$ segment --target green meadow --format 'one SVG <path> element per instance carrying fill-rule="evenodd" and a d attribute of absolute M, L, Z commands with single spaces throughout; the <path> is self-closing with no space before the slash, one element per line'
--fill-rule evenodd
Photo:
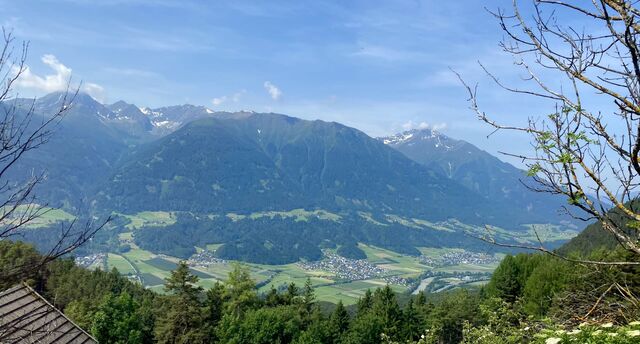
<path fill-rule="evenodd" d="M 284 288 L 292 282 L 301 288 L 309 280 L 315 289 L 318 300 L 330 302 L 341 301 L 346 304 L 354 304 L 369 289 L 373 289 L 388 284 L 382 279 L 386 276 L 394 276 L 415 280 L 426 271 L 453 273 L 460 272 L 492 272 L 497 264 L 483 265 L 463 264 L 459 265 L 433 268 L 419 262 L 419 258 L 369 245 L 359 244 L 360 248 L 365 252 L 370 263 L 386 270 L 385 276 L 371 279 L 351 281 L 342 280 L 329 271 L 317 270 L 304 270 L 298 264 L 272 265 L 251 264 L 226 261 L 214 263 L 206 267 L 191 267 L 192 273 L 199 277 L 199 285 L 204 288 L 210 288 L 217 281 L 224 281 L 236 263 L 248 267 L 252 277 L 260 287 L 258 292 L 266 292 L 271 288 Z M 179 258 L 155 254 L 132 245 L 131 250 L 125 253 L 108 255 L 107 269 L 116 268 L 124 275 L 135 276 L 148 288 L 158 292 L 163 292 L 163 283 L 179 261 Z M 419 248 L 424 256 L 435 257 L 447 253 L 464 251 L 459 249 L 437 248 Z M 467 283 L 459 278 L 451 277 L 440 279 L 438 283 L 453 287 L 468 285 L 481 285 L 482 282 Z M 401 285 L 390 285 L 396 292 L 412 292 L 411 288 Z M 120 240 L 131 240 L 131 232 L 126 232 L 119 235 Z M 221 244 L 210 244 L 205 247 L 209 250 L 216 250 Z"/>

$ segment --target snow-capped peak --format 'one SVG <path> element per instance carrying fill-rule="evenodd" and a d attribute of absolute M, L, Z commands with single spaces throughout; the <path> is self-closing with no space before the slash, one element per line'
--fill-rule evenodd
<path fill-rule="evenodd" d="M 450 149 L 451 147 L 446 143 L 451 140 L 446 136 L 439 133 L 438 131 L 430 129 L 414 129 L 379 139 L 386 145 L 398 145 L 403 144 L 412 145 L 418 141 L 431 141 L 436 148 Z"/>
<path fill-rule="evenodd" d="M 385 138 L 383 138 L 383 143 L 386 144 L 399 144 L 407 141 L 411 139 L 414 135 L 414 133 L 410 131 L 411 132 L 406 132 L 398 134 Z"/>

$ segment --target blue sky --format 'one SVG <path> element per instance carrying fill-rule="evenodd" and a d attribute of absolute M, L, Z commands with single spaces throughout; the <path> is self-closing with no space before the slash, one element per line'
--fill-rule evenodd
<path fill-rule="evenodd" d="M 465 139 L 493 153 L 505 147 L 517 152 L 528 149 L 526 138 L 505 133 L 487 138 L 490 128 L 478 121 L 468 107 L 464 90 L 449 68 L 457 70 L 471 83 L 480 82 L 481 106 L 499 119 L 523 122 L 527 116 L 551 112 L 550 106 L 528 98 L 516 97 L 496 88 L 483 74 L 477 64 L 478 60 L 509 80 L 516 80 L 521 73 L 498 47 L 502 34 L 494 18 L 483 9 L 509 6 L 511 1 L 254 1 L 86 0 L 16 1 L 0 0 L 0 21 L 7 28 L 12 28 L 17 39 L 30 41 L 28 64 L 33 82 L 22 84 L 20 95 L 37 96 L 59 87 L 61 80 L 70 73 L 75 81 L 81 81 L 96 98 L 110 103 L 122 99 L 140 106 L 156 107 L 184 103 L 204 105 L 217 110 L 253 110 L 261 112 L 277 112 L 303 118 L 336 121 L 358 128 L 373 136 L 386 135 L 426 123 L 453 137 Z"/>

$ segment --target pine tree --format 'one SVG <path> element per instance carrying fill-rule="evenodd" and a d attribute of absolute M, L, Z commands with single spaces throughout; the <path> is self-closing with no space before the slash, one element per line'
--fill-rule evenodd
<path fill-rule="evenodd" d="M 518 264 L 517 263 L 515 257 L 507 255 L 495 271 L 490 282 L 487 287 L 489 294 L 493 296 L 499 297 L 512 304 L 520 296 L 522 287 Z"/>
<path fill-rule="evenodd" d="M 176 269 L 172 271 L 170 277 L 167 278 L 165 284 L 165 290 L 168 293 L 183 297 L 190 299 L 196 299 L 202 290 L 203 289 L 195 284 L 199 281 L 199 278 L 191 273 L 188 266 L 185 261 L 180 261 Z"/>
<path fill-rule="evenodd" d="M 291 305 L 297 302 L 297 298 L 299 294 L 299 289 L 294 282 L 291 282 L 288 286 L 286 291 L 284 295 L 283 296 L 284 301 L 287 305 Z"/>
<path fill-rule="evenodd" d="M 367 289 L 364 296 L 358 300 L 357 307 L 357 315 L 359 316 L 365 313 L 369 310 L 371 309 L 372 303 L 372 299 L 373 297 L 371 292 L 370 289 Z"/>
<path fill-rule="evenodd" d="M 239 264 L 235 264 L 233 269 L 229 274 L 229 276 L 225 284 L 225 299 L 227 302 L 226 313 L 238 318 L 242 313 L 258 304 L 258 299 L 254 283 L 247 268 L 243 267 Z"/>
<path fill-rule="evenodd" d="M 309 278 L 306 279 L 305 285 L 302 292 L 301 303 L 301 314 L 303 321 L 308 322 L 311 315 L 315 307 L 315 293 L 311 282 Z"/>
<path fill-rule="evenodd" d="M 404 310 L 402 318 L 403 319 L 402 323 L 403 323 L 402 329 L 403 329 L 402 337 L 406 340 L 412 341 L 417 339 L 423 331 L 423 323 L 420 316 L 418 309 L 414 305 L 414 300 L 412 297 L 407 304 Z"/>
<path fill-rule="evenodd" d="M 206 292 L 204 321 L 209 338 L 208 342 L 215 342 L 216 337 L 215 328 L 222 318 L 224 309 L 224 297 L 225 289 L 224 285 L 219 282 L 217 282 Z"/>
<path fill-rule="evenodd" d="M 200 279 L 191 273 L 185 261 L 181 261 L 176 268 L 166 280 L 165 289 L 169 295 L 166 303 L 159 314 L 155 332 L 158 343 L 169 343 L 173 344 L 182 343 L 204 343 L 207 339 L 207 334 L 203 322 L 204 318 L 199 298 L 202 288 L 194 285 Z"/>
<path fill-rule="evenodd" d="M 374 292 L 372 307 L 373 313 L 377 315 L 382 321 L 384 333 L 394 339 L 398 334 L 402 318 L 402 312 L 397 302 L 396 296 L 392 289 L 387 284 L 384 288 L 378 289 Z"/>
<path fill-rule="evenodd" d="M 276 288 L 272 285 L 270 289 L 267 293 L 265 297 L 265 304 L 269 307 L 275 307 L 284 303 L 281 295 L 278 292 Z"/>
<path fill-rule="evenodd" d="M 337 305 L 335 309 L 332 313 L 329 319 L 329 332 L 333 343 L 341 343 L 341 339 L 344 334 L 348 330 L 350 321 L 350 317 L 341 300 L 340 300 Z"/>

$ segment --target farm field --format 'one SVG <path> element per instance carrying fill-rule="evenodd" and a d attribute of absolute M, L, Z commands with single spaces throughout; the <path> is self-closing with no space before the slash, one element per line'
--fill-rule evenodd
<path fill-rule="evenodd" d="M 469 280 L 466 274 L 489 273 L 497 266 L 497 262 L 490 264 L 461 264 L 446 266 L 431 266 L 421 262 L 420 258 L 406 255 L 369 245 L 358 244 L 367 256 L 366 262 L 373 268 L 380 269 L 384 272 L 376 277 L 354 280 L 350 280 L 339 277 L 337 273 L 323 269 L 305 269 L 302 264 L 270 265 L 239 263 L 249 268 L 250 274 L 259 287 L 259 293 L 265 293 L 272 288 L 281 289 L 294 282 L 298 287 L 302 287 L 308 279 L 314 287 L 318 300 L 332 302 L 341 301 L 346 304 L 354 304 L 368 290 L 389 284 L 396 292 L 413 292 L 426 277 L 429 283 L 423 284 L 439 290 L 445 290 L 465 285 L 482 285 L 482 281 Z M 123 274 L 142 283 L 154 291 L 163 292 L 164 279 L 168 277 L 179 261 L 176 257 L 155 254 L 133 245 L 128 252 L 117 254 L 109 253 L 106 264 L 108 269 L 116 268 Z M 204 288 L 210 288 L 217 281 L 224 281 L 237 262 L 219 260 L 204 266 L 192 266 L 191 271 L 200 278 L 199 285 Z M 436 259 L 446 254 L 464 254 L 465 250 L 442 248 L 420 248 L 422 256 Z M 203 248 L 198 248 L 198 253 L 205 250 L 214 251 L 220 244 L 211 244 Z M 119 234 L 122 241 L 131 241 L 131 232 Z"/>
<path fill-rule="evenodd" d="M 333 302 L 340 300 L 347 304 L 354 304 L 367 290 L 388 284 L 398 292 L 414 292 L 421 290 L 437 292 L 465 286 L 478 286 L 484 284 L 504 255 L 489 255 L 452 248 L 418 247 L 421 255 L 417 257 L 402 254 L 375 246 L 359 243 L 358 247 L 366 254 L 366 261 L 358 263 L 338 257 L 334 248 L 325 250 L 326 263 L 308 262 L 280 265 L 268 265 L 240 263 L 248 268 L 261 293 L 267 293 L 271 288 L 282 289 L 292 282 L 301 287 L 309 280 L 316 290 L 318 300 Z M 118 214 L 127 218 L 130 222 L 125 226 L 126 230 L 117 237 L 132 248 L 128 252 L 108 255 L 106 269 L 116 267 L 120 272 L 156 291 L 163 292 L 163 283 L 180 259 L 139 249 L 132 240 L 136 228 L 168 226 L 176 222 L 176 214 L 172 212 L 146 211 L 130 215 Z M 206 258 L 203 264 L 192 263 L 191 271 L 200 278 L 199 285 L 208 289 L 217 281 L 224 281 L 237 262 Z M 230 213 L 210 216 L 226 216 L 233 220 L 245 218 L 290 218 L 296 221 L 307 221 L 312 218 L 339 221 L 339 215 L 322 210 L 310 211 L 296 209 L 289 211 L 276 211 L 241 214 Z M 536 233 L 546 240 L 564 240 L 576 234 L 571 231 L 560 231 L 558 227 L 529 225 L 528 230 L 517 233 L 517 241 L 528 242 L 536 238 Z M 485 230 L 452 221 L 438 224 L 438 230 L 453 231 L 460 228 L 472 232 Z M 197 253 L 215 252 L 222 244 L 212 243 L 195 249 Z M 436 226 L 420 220 L 391 217 L 392 221 L 409 221 L 418 226 Z M 514 235 L 499 228 L 493 228 L 499 237 Z M 53 211 L 53 219 L 66 218 L 70 215 Z"/>
<path fill-rule="evenodd" d="M 490 260 L 473 260 L 479 253 L 468 252 L 461 249 L 420 247 L 420 257 L 406 255 L 374 246 L 359 243 L 358 247 L 366 254 L 366 260 L 361 261 L 345 259 L 335 254 L 335 249 L 325 249 L 325 258 L 319 262 L 303 262 L 280 265 L 269 265 L 242 263 L 217 259 L 209 252 L 215 252 L 222 244 L 209 244 L 195 249 L 198 254 L 206 254 L 199 259 L 191 262 L 191 272 L 200 278 L 198 284 L 205 289 L 212 287 L 218 281 L 224 281 L 237 263 L 247 267 L 256 283 L 260 293 L 267 293 L 271 288 L 284 289 L 291 283 L 295 283 L 300 288 L 309 280 L 315 289 L 318 300 L 332 302 L 341 301 L 346 304 L 354 304 L 369 289 L 373 289 L 388 284 L 397 292 L 411 293 L 418 289 L 431 292 L 446 290 L 462 286 L 481 285 L 496 267 L 502 256 L 487 256 Z M 175 214 L 168 212 L 142 212 L 132 215 L 124 215 L 131 221 L 126 227 L 127 231 L 120 233 L 118 237 L 122 244 L 127 244 L 132 248 L 121 254 L 109 253 L 103 267 L 109 269 L 116 267 L 121 273 L 155 291 L 164 292 L 163 283 L 180 260 L 179 258 L 154 253 L 139 248 L 132 240 L 135 230 L 141 226 L 166 226 L 175 222 Z M 290 217 L 298 221 L 305 221 L 311 217 L 331 217 L 335 215 L 321 211 L 311 212 L 295 210 L 288 212 L 274 212 L 254 213 L 247 216 L 256 217 Z M 442 261 L 443 257 L 447 257 L 448 261 Z"/>
<path fill-rule="evenodd" d="M 34 218 L 24 225 L 24 228 L 30 228 L 32 229 L 46 227 L 58 223 L 66 221 L 71 221 L 75 219 L 75 216 L 61 209 L 47 207 L 43 207 L 37 211 L 40 215 Z M 27 213 L 32 213 L 40 206 L 33 204 L 25 204 L 17 207 L 13 212 L 11 216 L 13 218 L 18 218 L 27 215 Z M 0 207 L 0 214 L 10 211 Z"/>
<path fill-rule="evenodd" d="M 126 218 L 132 222 L 129 223 L 124 227 L 131 230 L 143 227 L 158 227 L 167 226 L 175 223 L 176 219 L 175 214 L 171 212 L 157 211 L 144 211 L 132 215 L 120 214 L 116 214 L 122 216 Z"/>

